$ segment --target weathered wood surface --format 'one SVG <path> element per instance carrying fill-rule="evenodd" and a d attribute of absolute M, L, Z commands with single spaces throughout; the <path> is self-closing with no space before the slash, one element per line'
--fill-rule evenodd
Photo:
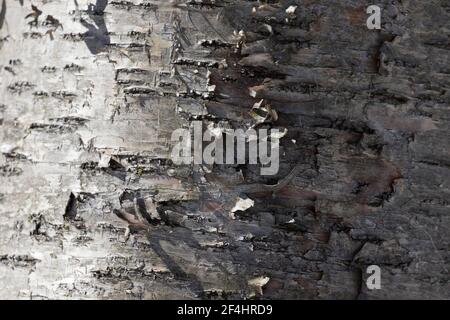
<path fill-rule="evenodd" d="M 292 1 L 173 1 L 32 0 L 42 14 L 25 18 L 31 11 L 31 1 L 5 0 L 0 10 L 0 298 L 43 299 L 77 299 L 278 298 L 325 299 L 431 298 L 448 299 L 450 184 L 450 7 L 447 0 L 413 1 L 377 0 L 382 9 L 382 31 L 366 29 L 366 9 L 373 1 L 302 0 Z M 251 119 L 247 113 L 260 98 L 268 101 L 280 116 L 273 126 L 289 129 L 282 141 L 281 169 L 277 177 L 263 178 L 255 166 L 176 167 L 169 162 L 170 133 L 196 119 L 245 129 Z M 382 268 L 382 290 L 369 291 L 364 284 L 366 267 L 374 263 Z M 229 213 L 243 192 L 255 202 L 255 206 L 234 216 Z M 249 185 L 275 184 L 297 166 L 300 170 L 281 188 L 244 188 Z M 290 4 L 299 6 L 293 15 L 285 13 Z M 257 279 L 270 278 L 261 289 Z"/>

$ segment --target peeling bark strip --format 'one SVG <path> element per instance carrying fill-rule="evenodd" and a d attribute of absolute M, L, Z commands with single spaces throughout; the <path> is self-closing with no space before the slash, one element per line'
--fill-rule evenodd
<path fill-rule="evenodd" d="M 152 1 L 38 0 L 1 2 L 0 17 L 0 298 L 43 299 L 223 299 L 227 298 L 302 299 L 356 299 L 405 298 L 450 299 L 448 287 L 450 196 L 449 106 L 450 100 L 450 8 L 446 1 L 377 1 L 382 13 L 381 30 L 367 28 L 367 9 L 374 1 L 286 0 L 261 2 L 239 0 L 215 1 Z M 280 170 L 276 176 L 261 176 L 257 164 L 176 165 L 170 160 L 173 130 L 190 127 L 194 121 L 201 121 L 207 128 L 280 130 Z M 381 290 L 369 290 L 366 285 L 372 264 L 381 268 Z"/>
<path fill-rule="evenodd" d="M 181 128 L 174 131 L 171 137 L 171 141 L 176 143 L 171 152 L 171 159 L 175 165 L 191 164 L 198 165 L 209 164 L 207 165 L 224 164 L 230 165 L 259 164 L 261 175 L 272 176 L 277 174 L 279 170 L 279 140 L 283 136 L 278 129 L 272 129 L 269 134 L 267 129 L 259 129 L 258 132 L 252 128 L 245 131 L 241 129 L 236 130 L 220 128 L 220 126 L 204 129 L 201 121 L 192 121 L 193 133 L 190 130 Z"/>
<path fill-rule="evenodd" d="M 0 12 L 0 28 L 1 30 L 5 21 L 6 13 L 7 6 L 6 8 L 6 0 L 3 0 L 2 3 L 2 4 Z"/>

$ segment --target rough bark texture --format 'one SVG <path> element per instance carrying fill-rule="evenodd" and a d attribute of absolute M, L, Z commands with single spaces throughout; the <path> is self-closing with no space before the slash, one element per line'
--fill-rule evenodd
<path fill-rule="evenodd" d="M 137 0 L 36 0 L 32 2 L 41 12 L 25 18 L 32 11 L 30 1 L 3 0 L 0 13 L 0 298 L 165 299 L 190 298 L 292 298 L 307 299 L 450 298 L 448 278 L 450 190 L 450 6 L 446 0 L 377 0 L 311 0 L 255 2 L 238 0 L 177 2 Z M 276 177 L 261 177 L 257 166 L 174 166 L 170 160 L 170 134 L 175 128 L 188 127 L 195 118 L 225 127 L 247 128 L 252 120 L 247 111 L 262 98 L 278 112 L 280 118 L 269 126 L 289 129 L 282 141 L 281 169 Z M 365 285 L 366 268 L 373 263 L 382 268 L 382 290 L 368 291 Z M 366 29 L 366 8 L 373 3 L 382 7 L 382 31 Z M 244 212 L 229 214 L 239 196 L 252 198 L 256 205 Z M 293 14 L 285 13 L 290 4 L 299 6 Z"/>

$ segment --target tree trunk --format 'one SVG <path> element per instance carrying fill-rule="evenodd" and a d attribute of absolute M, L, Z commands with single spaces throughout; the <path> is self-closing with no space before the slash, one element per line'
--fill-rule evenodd
<path fill-rule="evenodd" d="M 0 220 L 0 298 L 41 299 L 213 299 L 217 298 L 308 299 L 450 298 L 448 287 L 450 187 L 449 111 L 450 93 L 450 7 L 445 0 L 378 0 L 382 12 L 382 30 L 368 30 L 366 9 L 373 1 L 350 0 L 244 1 L 47 0 L 23 1 L 3 0 L 0 13 Z M 172 131 L 190 127 L 195 120 L 222 128 L 248 128 L 255 120 L 248 114 L 254 104 L 263 99 L 277 112 L 278 120 L 258 126 L 288 129 L 281 141 L 280 172 L 274 177 L 261 176 L 258 165 L 177 166 L 171 161 Z M 381 267 L 381 290 L 368 290 L 366 268 L 372 264 Z M 246 196 L 254 201 L 254 207 L 232 213 L 233 206 Z"/>

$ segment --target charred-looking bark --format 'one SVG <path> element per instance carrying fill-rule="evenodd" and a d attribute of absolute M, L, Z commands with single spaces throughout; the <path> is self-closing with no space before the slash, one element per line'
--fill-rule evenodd
<path fill-rule="evenodd" d="M 151 299 L 202 298 L 298 298 L 307 299 L 450 298 L 449 294 L 450 132 L 450 8 L 447 1 L 290 0 L 270 1 L 152 1 L 36 0 L 3 2 L 0 11 L 0 298 L 44 299 L 49 298 Z M 280 170 L 276 176 L 261 176 L 258 165 L 175 166 L 171 160 L 171 133 L 178 128 L 189 128 L 193 121 L 202 121 L 205 127 L 246 129 L 252 126 L 280 129 L 287 134 L 281 139 Z M 368 30 L 366 7 L 374 4 L 382 7 L 382 30 Z M 378 265 L 381 269 L 381 290 L 369 290 L 366 285 L 367 266 Z M 269 117 L 262 123 L 252 108 L 262 100 Z"/>

